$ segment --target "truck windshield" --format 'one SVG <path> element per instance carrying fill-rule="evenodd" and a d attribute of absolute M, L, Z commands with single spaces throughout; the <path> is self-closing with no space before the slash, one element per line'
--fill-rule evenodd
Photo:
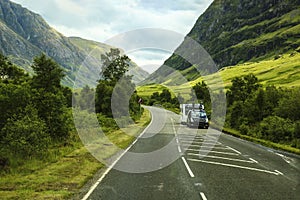
<path fill-rule="evenodd" d="M 195 111 L 193 112 L 192 113 L 192 118 L 197 118 L 198 117 L 202 118 L 206 118 L 206 113 L 202 111 Z"/>

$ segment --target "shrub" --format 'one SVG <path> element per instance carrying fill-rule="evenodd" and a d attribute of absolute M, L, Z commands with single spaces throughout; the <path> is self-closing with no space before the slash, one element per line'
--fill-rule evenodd
<path fill-rule="evenodd" d="M 286 119 L 276 116 L 270 116 L 268 117 L 263 119 L 263 120 L 260 124 L 260 131 L 262 135 L 263 138 L 274 142 L 284 142 L 289 140 L 292 138 L 294 130 L 294 126 L 292 122 L 288 119 Z"/>
<path fill-rule="evenodd" d="M 46 132 L 46 126 L 45 122 L 38 117 L 37 110 L 31 106 L 27 106 L 25 109 L 27 114 L 23 116 L 16 116 L 13 118 L 8 119 L 6 124 L 1 131 L 4 137 L 3 140 L 4 147 L 8 154 L 12 154 L 25 158 L 39 156 L 44 155 L 47 151 L 48 146 L 50 142 L 50 136 Z"/>

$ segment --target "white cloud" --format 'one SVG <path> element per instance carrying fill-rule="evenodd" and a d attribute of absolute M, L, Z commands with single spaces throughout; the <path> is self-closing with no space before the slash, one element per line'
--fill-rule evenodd
<path fill-rule="evenodd" d="M 76 0 L 11 0 L 33 11 L 40 14 L 49 24 L 60 32 L 67 36 L 77 36 L 102 42 L 118 34 L 141 28 L 161 28 L 171 30 L 185 35 L 190 31 L 197 19 L 211 3 L 214 0 L 150 0 Z M 151 62 L 145 58 L 144 60 L 145 64 Z M 178 45 L 180 44 L 181 40 L 178 40 Z"/>

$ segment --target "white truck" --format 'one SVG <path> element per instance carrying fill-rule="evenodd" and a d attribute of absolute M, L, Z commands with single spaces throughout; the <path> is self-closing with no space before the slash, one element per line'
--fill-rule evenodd
<path fill-rule="evenodd" d="M 180 104 L 181 114 L 181 121 L 180 119 L 181 124 L 187 124 L 187 120 L 188 112 L 193 109 L 199 109 L 204 110 L 204 106 L 201 102 L 201 104 Z"/>

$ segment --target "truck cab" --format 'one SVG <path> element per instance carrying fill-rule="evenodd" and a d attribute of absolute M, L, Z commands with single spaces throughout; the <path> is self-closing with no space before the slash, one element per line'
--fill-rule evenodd
<path fill-rule="evenodd" d="M 188 115 L 189 111 L 195 109 L 199 109 L 204 110 L 204 106 L 201 102 L 200 104 L 180 104 L 181 115 L 181 119 L 180 120 L 181 124 L 187 124 Z"/>

